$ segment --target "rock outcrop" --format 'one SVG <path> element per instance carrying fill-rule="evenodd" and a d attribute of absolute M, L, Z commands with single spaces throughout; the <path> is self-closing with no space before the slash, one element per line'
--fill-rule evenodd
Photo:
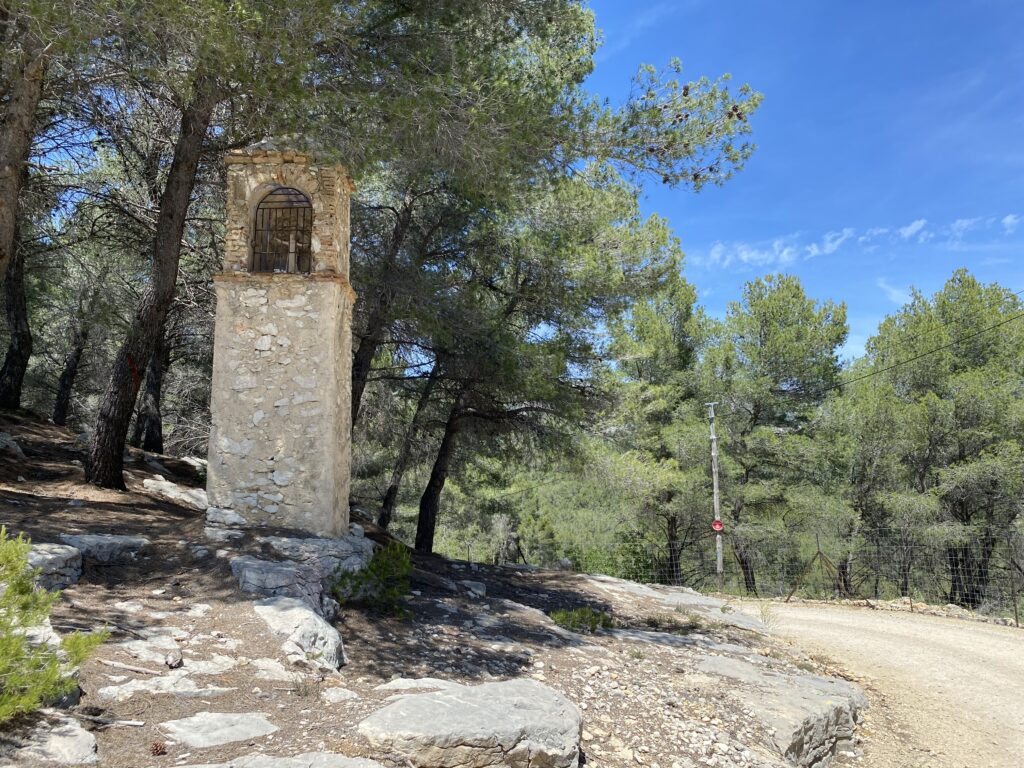
<path fill-rule="evenodd" d="M 353 758 L 332 753 L 316 752 L 310 752 L 289 757 L 277 757 L 256 753 L 235 759 L 227 763 L 195 765 L 187 766 L 185 768 L 382 768 L 381 764 L 371 760 L 362 758 Z"/>
<path fill-rule="evenodd" d="M 794 765 L 804 768 L 825 768 L 840 751 L 852 746 L 855 727 L 868 703 L 863 693 L 857 686 L 842 680 L 805 673 L 789 674 L 774 668 L 770 661 L 762 657 L 747 658 L 719 655 L 705 657 L 697 664 L 700 670 L 719 679 L 725 678 L 736 683 L 729 692 L 773 729 L 777 749 Z"/>
<path fill-rule="evenodd" d="M 403 755 L 412 765 L 424 768 L 485 768 L 489 766 L 507 766 L 511 768 L 569 768 L 579 765 L 582 724 L 580 712 L 564 695 L 534 680 L 519 679 L 474 686 L 461 686 L 431 693 L 402 697 L 359 723 L 359 732 L 377 748 Z"/>
<path fill-rule="evenodd" d="M 33 545 L 28 556 L 28 563 L 31 568 L 40 570 L 36 582 L 45 589 L 62 589 L 77 583 L 82 573 L 82 553 L 78 548 L 65 544 L 52 544 L 45 543 Z"/>
<path fill-rule="evenodd" d="M 373 543 L 363 535 L 361 527 L 353 525 L 349 536 L 336 539 L 271 537 L 260 539 L 281 559 L 273 560 L 245 554 L 231 559 L 231 568 L 243 591 L 270 597 L 291 597 L 303 601 L 319 614 L 331 619 L 337 610 L 337 604 L 325 592 L 338 571 L 357 571 L 366 567 L 373 554 Z"/>
<path fill-rule="evenodd" d="M 151 543 L 147 538 L 140 536 L 101 534 L 65 534 L 61 536 L 63 542 L 79 550 L 84 558 L 102 564 L 133 561 L 150 549 Z"/>
<path fill-rule="evenodd" d="M 254 610 L 277 635 L 285 638 L 282 649 L 289 661 L 297 665 L 330 672 L 335 671 L 346 663 L 342 639 L 337 630 L 316 613 L 305 603 L 295 598 L 283 597 L 273 597 L 254 603 Z"/>
<path fill-rule="evenodd" d="M 82 727 L 77 720 L 66 714 L 53 710 L 44 710 L 40 721 L 19 747 L 16 755 L 17 763 L 48 763 L 62 765 L 91 765 L 98 763 L 96 739 L 93 735 Z"/>
<path fill-rule="evenodd" d="M 173 502 L 191 507 L 198 510 L 206 510 L 209 505 L 206 490 L 199 488 L 193 488 L 168 481 L 158 474 L 153 478 L 143 480 L 143 487 L 152 493 Z"/>
<path fill-rule="evenodd" d="M 278 730 L 263 713 L 227 713 L 199 712 L 193 716 L 161 723 L 159 727 L 171 737 L 193 747 L 203 748 L 217 746 L 233 742 L 253 739 L 270 734 Z"/>

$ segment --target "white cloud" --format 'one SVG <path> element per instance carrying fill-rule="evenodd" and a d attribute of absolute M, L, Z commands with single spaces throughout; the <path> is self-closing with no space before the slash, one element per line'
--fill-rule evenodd
<path fill-rule="evenodd" d="M 838 231 L 832 231 L 825 234 L 820 245 L 814 242 L 805 248 L 809 259 L 819 255 L 829 255 L 835 252 L 845 242 L 854 236 L 854 229 L 848 227 Z"/>
<path fill-rule="evenodd" d="M 905 289 L 896 287 L 891 284 L 884 278 L 878 278 L 875 283 L 882 291 L 890 301 L 899 306 L 902 306 L 910 301 L 911 297 L 910 293 Z"/>
<path fill-rule="evenodd" d="M 638 39 L 644 31 L 657 25 L 665 17 L 677 10 L 671 2 L 661 2 L 638 13 L 628 24 L 615 30 L 615 37 L 598 49 L 594 60 L 601 63 L 626 49 Z"/>
<path fill-rule="evenodd" d="M 868 229 L 865 233 L 858 238 L 858 243 L 862 244 L 866 244 L 877 238 L 890 232 L 890 228 L 886 227 L 873 227 Z"/>
<path fill-rule="evenodd" d="M 958 244 L 966 233 L 977 226 L 982 218 L 962 218 L 957 220 L 950 226 L 951 238 L 951 242 Z"/>
<path fill-rule="evenodd" d="M 926 219 L 922 218 L 916 220 L 905 226 L 898 229 L 897 231 L 900 237 L 905 240 L 909 240 L 916 235 L 919 235 L 919 241 L 923 241 L 924 235 L 923 231 L 927 223 Z"/>
<path fill-rule="evenodd" d="M 759 267 L 789 265 L 797 259 L 798 249 L 786 238 L 778 238 L 763 246 L 743 242 L 729 243 L 724 243 L 720 241 L 714 243 L 709 252 L 707 262 L 725 268 L 737 263 Z"/>
<path fill-rule="evenodd" d="M 1006 236 L 1024 228 L 1024 214 L 1008 214 L 1000 218 L 993 216 L 966 217 L 930 225 L 926 218 L 917 219 L 902 227 L 872 227 L 861 230 L 850 227 L 828 231 L 821 235 L 799 232 L 779 236 L 774 239 L 750 242 L 736 241 L 715 241 L 705 255 L 693 254 L 692 263 L 700 266 L 726 268 L 737 266 L 765 269 L 786 267 L 800 260 L 832 255 L 844 248 L 856 247 L 863 253 L 872 253 L 881 248 L 930 243 L 935 247 L 958 251 L 969 248 L 972 252 L 1009 247 L 1006 239 L 991 237 L 1000 223 Z M 879 281 L 879 285 L 894 302 L 902 305 L 907 297 L 906 292 Z M 963 242 L 970 232 L 972 236 L 968 243 Z"/>

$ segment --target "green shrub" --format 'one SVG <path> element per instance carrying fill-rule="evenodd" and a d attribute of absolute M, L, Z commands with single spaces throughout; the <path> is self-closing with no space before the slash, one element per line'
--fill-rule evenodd
<path fill-rule="evenodd" d="M 60 593 L 39 589 L 35 584 L 36 573 L 28 567 L 28 556 L 31 546 L 26 537 L 9 538 L 5 528 L 0 525 L 0 724 L 20 714 L 31 712 L 71 692 L 78 683 L 67 671 L 82 662 L 95 647 L 105 641 L 107 633 L 82 634 L 78 632 L 63 636 L 59 649 L 45 643 L 32 643 L 26 631 L 43 625 Z"/>
<path fill-rule="evenodd" d="M 550 612 L 550 618 L 558 625 L 571 631 L 592 633 L 600 628 L 614 628 L 615 623 L 611 616 L 603 611 L 597 610 L 590 607 L 580 607 L 572 609 L 557 609 Z"/>
<path fill-rule="evenodd" d="M 331 592 L 340 603 L 356 603 L 390 614 L 401 613 L 401 598 L 409 592 L 412 569 L 411 555 L 407 547 L 397 543 L 393 543 L 376 551 L 365 569 L 356 572 L 340 571 L 336 573 Z"/>

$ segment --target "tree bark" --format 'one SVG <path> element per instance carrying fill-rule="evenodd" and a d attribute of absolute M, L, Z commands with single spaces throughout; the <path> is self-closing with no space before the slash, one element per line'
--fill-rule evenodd
<path fill-rule="evenodd" d="M 162 454 L 164 451 L 161 404 L 163 379 L 169 366 L 169 351 L 166 341 L 166 337 L 163 333 L 158 337 L 157 344 L 147 366 L 144 386 L 141 395 L 135 423 L 135 428 L 131 444 L 144 450 Z"/>
<path fill-rule="evenodd" d="M 421 431 L 422 419 L 440 371 L 440 358 L 434 364 L 422 388 L 412 420 L 404 436 L 393 470 L 390 482 L 382 503 L 377 520 L 377 525 L 386 530 L 392 521 L 402 480 L 412 452 L 412 448 Z"/>
<path fill-rule="evenodd" d="M 183 112 L 180 132 L 161 199 L 152 251 L 151 280 L 136 310 L 128 335 L 117 355 L 111 371 L 110 380 L 101 402 L 96 425 L 86 458 L 85 477 L 88 482 L 104 487 L 124 489 L 122 472 L 123 450 L 141 379 L 140 367 L 146 364 L 152 355 L 174 297 L 184 226 L 205 138 L 218 97 L 216 88 L 212 81 L 200 77 L 192 101 Z"/>
<path fill-rule="evenodd" d="M 679 519 L 677 515 L 669 515 L 666 521 L 667 541 L 667 583 L 678 586 L 682 584 L 681 563 L 681 555 L 682 545 L 679 534 Z"/>
<path fill-rule="evenodd" d="M 748 594 L 758 596 L 753 559 L 745 549 L 740 549 L 735 553 L 740 566 L 744 581 L 744 586 Z"/>
<path fill-rule="evenodd" d="M 428 483 L 420 499 L 415 542 L 415 551 L 427 554 L 432 553 L 438 515 L 440 498 L 448 475 L 464 399 L 461 393 L 456 399 L 449 414 Z"/>
<path fill-rule="evenodd" d="M 10 335 L 8 348 L 0 374 L 0 408 L 15 410 L 20 408 L 24 379 L 32 352 L 33 341 L 28 319 L 28 311 L 24 283 L 24 248 L 19 243 L 15 249 L 14 256 L 10 263 L 4 284 L 5 313 Z"/>
<path fill-rule="evenodd" d="M 66 425 L 74 383 L 80 366 L 82 357 L 87 344 L 91 329 L 88 318 L 82 317 L 74 335 L 71 349 L 65 358 L 58 384 L 56 396 L 53 409 L 52 420 L 55 425 L 62 426 Z"/>
<path fill-rule="evenodd" d="M 20 68 L 15 68 L 16 75 L 10 88 L 6 105 L 0 119 L 0 275 L 6 274 L 14 257 L 16 242 L 16 227 L 19 200 L 25 176 L 24 170 L 30 154 L 33 136 L 34 117 L 42 95 L 49 54 L 42 42 L 27 28 L 21 36 L 23 56 Z"/>
<path fill-rule="evenodd" d="M 852 552 L 843 557 L 837 564 L 835 588 L 839 596 L 843 598 L 849 598 L 853 596 L 853 571 Z"/>
<path fill-rule="evenodd" d="M 377 301 L 367 321 L 366 333 L 362 337 L 353 358 L 351 403 L 352 413 L 352 424 L 354 428 L 358 418 L 361 402 L 376 353 L 384 339 L 385 333 L 391 321 L 390 312 L 395 296 L 395 292 L 388 278 L 388 271 L 393 267 L 412 220 L 413 198 L 410 193 L 406 193 L 405 201 L 399 212 L 386 253 L 382 255 L 382 268 L 384 276 Z"/>

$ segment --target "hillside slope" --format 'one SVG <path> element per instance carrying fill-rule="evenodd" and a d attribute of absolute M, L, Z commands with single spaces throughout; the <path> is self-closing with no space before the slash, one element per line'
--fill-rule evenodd
<path fill-rule="evenodd" d="M 759 620 L 690 590 L 647 586 L 598 576 L 477 565 L 432 558 L 417 559 L 413 587 L 400 617 L 346 608 L 334 622 L 344 639 L 348 663 L 336 672 L 317 662 L 295 666 L 259 610 L 259 597 L 241 592 L 229 564 L 235 558 L 273 559 L 267 537 L 249 535 L 224 544 L 205 540 L 202 511 L 166 497 L 188 500 L 202 482 L 193 465 L 161 456 L 132 455 L 126 494 L 81 485 L 80 453 L 73 434 L 34 421 L 9 418 L 0 427 L 11 434 L 26 458 L 0 458 L 0 522 L 41 542 L 80 542 L 61 537 L 109 533 L 146 543 L 105 563 L 87 553 L 81 580 L 66 589 L 51 622 L 56 632 L 109 626 L 113 637 L 81 670 L 82 701 L 71 714 L 92 730 L 100 765 L 116 768 L 169 765 L 298 766 L 369 766 L 346 758 L 367 758 L 386 765 L 456 765 L 447 758 L 467 749 L 463 732 L 444 733 L 446 748 L 430 753 L 405 733 L 377 733 L 363 722 L 414 693 L 447 706 L 470 695 L 464 687 L 519 679 L 539 682 L 578 727 L 565 753 L 570 760 L 609 766 L 733 766 L 828 765 L 854 755 L 854 726 L 868 703 L 855 685 L 828 675 L 820 665 L 773 638 Z M 553 610 L 587 608 L 613 618 L 614 626 L 587 635 L 565 630 L 550 618 Z M 5 738 L 8 758 L 35 765 L 41 752 L 13 751 L 30 740 L 30 722 Z M 512 752 L 474 753 L 472 765 L 518 764 Z M 526 733 L 515 738 L 543 740 L 551 735 Z M 494 687 L 497 706 L 507 689 Z M 483 727 L 501 731 L 498 718 Z"/>

